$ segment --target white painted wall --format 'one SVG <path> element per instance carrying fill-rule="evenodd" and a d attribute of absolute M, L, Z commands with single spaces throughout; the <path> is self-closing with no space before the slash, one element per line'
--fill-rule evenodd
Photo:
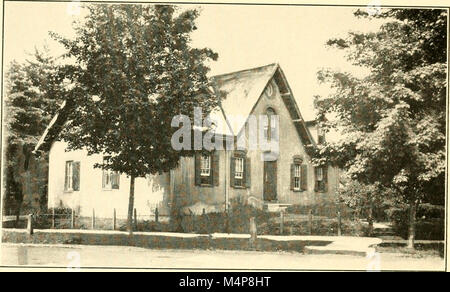
<path fill-rule="evenodd" d="M 126 218 L 128 208 L 129 190 L 130 178 L 123 174 L 120 177 L 120 186 L 118 190 L 102 190 L 102 169 L 94 168 L 94 164 L 103 162 L 100 154 L 88 156 L 86 151 L 80 150 L 65 152 L 67 143 L 61 141 L 53 142 L 49 156 L 48 204 L 49 208 L 57 207 L 61 206 L 73 208 L 82 216 L 91 216 L 94 208 L 96 217 L 105 218 L 112 218 L 114 207 L 118 218 Z M 148 178 L 137 178 L 135 181 L 135 206 L 138 216 L 153 214 L 155 207 L 158 207 L 160 215 L 168 215 L 167 204 L 168 200 L 170 183 L 168 174 L 151 176 Z M 64 192 L 65 164 L 68 160 L 80 161 L 80 191 Z"/>

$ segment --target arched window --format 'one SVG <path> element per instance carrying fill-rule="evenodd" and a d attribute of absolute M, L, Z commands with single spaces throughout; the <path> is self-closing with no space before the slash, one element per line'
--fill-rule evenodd
<path fill-rule="evenodd" d="M 272 138 L 275 137 L 276 124 L 275 119 L 272 119 L 272 116 L 275 116 L 276 114 L 275 110 L 272 108 L 270 107 L 266 109 L 267 122 L 268 120 L 267 125 L 264 126 L 264 135 L 267 141 L 271 141 Z M 270 132 L 269 130 L 270 128 Z"/>

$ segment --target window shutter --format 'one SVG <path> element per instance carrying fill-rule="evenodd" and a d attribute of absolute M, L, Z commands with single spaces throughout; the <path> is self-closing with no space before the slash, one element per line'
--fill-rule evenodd
<path fill-rule="evenodd" d="M 328 168 L 329 167 L 325 166 L 321 169 L 323 169 L 323 183 L 322 181 L 323 185 L 323 189 L 322 187 L 323 192 L 327 192 L 328 188 Z"/>
<path fill-rule="evenodd" d="M 197 153 L 194 155 L 195 163 L 195 184 L 196 186 L 200 186 L 201 185 L 200 172 L 200 168 L 201 160 L 200 162 L 201 156 L 199 153 Z"/>
<path fill-rule="evenodd" d="M 102 169 L 102 189 L 104 189 L 106 185 L 106 170 Z"/>
<path fill-rule="evenodd" d="M 111 176 L 112 189 L 119 189 L 120 183 L 120 174 L 118 172 L 114 171 Z"/>
<path fill-rule="evenodd" d="M 249 157 L 245 158 L 244 172 L 245 180 L 245 184 L 246 188 L 250 188 L 251 186 L 251 162 Z"/>
<path fill-rule="evenodd" d="M 68 188 L 68 162 L 66 162 L 65 165 L 65 179 L 64 186 L 64 190 L 67 190 Z"/>
<path fill-rule="evenodd" d="M 73 181 L 72 185 L 74 191 L 79 191 L 80 185 L 80 162 L 74 162 L 73 165 L 73 177 L 72 175 Z"/>
<path fill-rule="evenodd" d="M 319 191 L 319 180 L 318 182 L 317 177 L 318 167 L 314 167 L 314 178 L 315 182 L 314 191 L 317 192 Z"/>
<path fill-rule="evenodd" d="M 291 164 L 290 169 L 290 189 L 293 190 L 294 190 L 295 182 L 294 184 L 295 178 L 294 180 L 295 174 L 295 164 Z"/>
<path fill-rule="evenodd" d="M 211 156 L 212 162 L 211 168 L 212 170 L 211 175 L 212 173 L 212 181 L 213 181 L 212 185 L 217 186 L 219 186 L 219 180 L 220 176 L 219 173 L 219 169 L 220 165 L 219 162 L 220 156 L 219 158 L 220 153 L 218 151 L 214 151 Z"/>
<path fill-rule="evenodd" d="M 300 177 L 301 183 L 301 190 L 307 190 L 307 165 L 303 164 L 302 166 L 301 164 L 301 179 Z"/>
<path fill-rule="evenodd" d="M 235 186 L 235 167 L 236 159 L 235 157 L 231 157 L 230 164 L 230 186 L 233 187 Z"/>

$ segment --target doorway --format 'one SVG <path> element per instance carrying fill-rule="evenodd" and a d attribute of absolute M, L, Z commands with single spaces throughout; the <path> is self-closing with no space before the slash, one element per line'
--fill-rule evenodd
<path fill-rule="evenodd" d="M 263 198 L 264 196 L 264 201 L 276 201 L 277 199 L 277 161 L 264 161 L 264 189 Z"/>

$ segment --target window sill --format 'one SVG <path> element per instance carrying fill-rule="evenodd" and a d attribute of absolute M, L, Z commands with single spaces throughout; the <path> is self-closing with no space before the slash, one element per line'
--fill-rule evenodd
<path fill-rule="evenodd" d="M 211 184 L 199 184 L 201 185 L 197 185 L 200 187 L 215 187 Z"/>
<path fill-rule="evenodd" d="M 242 186 L 233 186 L 233 188 L 238 189 L 245 189 L 248 187 Z"/>

